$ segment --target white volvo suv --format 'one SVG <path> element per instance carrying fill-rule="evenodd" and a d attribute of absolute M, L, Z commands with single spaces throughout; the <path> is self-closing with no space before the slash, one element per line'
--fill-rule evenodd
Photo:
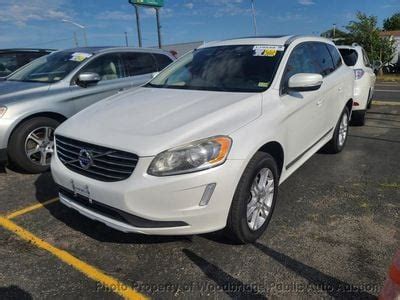
<path fill-rule="evenodd" d="M 212 42 L 193 51 L 172 64 L 144 86 L 107 99 L 84 110 L 61 125 L 55 132 L 56 155 L 52 158 L 51 167 L 54 179 L 60 187 L 60 201 L 84 215 L 121 231 L 149 234 L 172 235 L 196 234 L 216 231 L 224 228 L 229 237 L 241 243 L 253 242 L 264 232 L 271 218 L 277 197 L 278 186 L 323 146 L 330 152 L 337 153 L 345 146 L 352 106 L 354 73 L 343 62 L 337 48 L 329 40 L 317 37 L 294 36 L 247 38 Z"/>

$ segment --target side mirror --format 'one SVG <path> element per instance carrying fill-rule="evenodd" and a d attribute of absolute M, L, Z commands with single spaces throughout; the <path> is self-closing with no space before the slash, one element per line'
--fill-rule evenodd
<path fill-rule="evenodd" d="M 372 69 L 375 71 L 379 70 L 382 66 L 383 65 L 382 61 L 378 60 L 374 61 L 373 61 L 371 65 Z"/>
<path fill-rule="evenodd" d="M 86 87 L 90 85 L 96 84 L 101 80 L 100 76 L 96 73 L 88 72 L 83 73 L 79 74 L 77 81 L 77 84 L 81 86 Z"/>
<path fill-rule="evenodd" d="M 323 82 L 323 78 L 322 75 L 314 73 L 299 73 L 294 75 L 289 78 L 288 86 L 289 90 L 294 91 L 313 91 L 318 90 L 321 86 Z"/>

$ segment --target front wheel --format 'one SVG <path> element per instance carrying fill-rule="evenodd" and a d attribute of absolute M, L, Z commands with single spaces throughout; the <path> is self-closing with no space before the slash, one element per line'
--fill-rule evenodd
<path fill-rule="evenodd" d="M 324 150 L 329 153 L 335 154 L 341 152 L 343 149 L 347 141 L 349 126 L 349 119 L 350 113 L 347 107 L 345 107 L 341 115 L 335 128 L 333 136 L 331 140 L 324 146 Z"/>
<path fill-rule="evenodd" d="M 225 231 L 228 238 L 239 243 L 250 243 L 254 242 L 263 234 L 269 223 L 274 209 L 278 191 L 278 186 L 279 180 L 277 164 L 271 155 L 263 152 L 257 152 L 253 158 L 251 159 L 240 180 L 233 198 L 228 218 L 227 226 Z"/>
<path fill-rule="evenodd" d="M 57 120 L 45 117 L 38 117 L 26 121 L 17 127 L 11 136 L 8 149 L 8 153 L 12 163 L 16 165 L 19 168 L 30 173 L 39 173 L 47 171 L 49 169 L 51 157 L 54 147 L 53 143 L 55 130 L 59 124 Z"/>

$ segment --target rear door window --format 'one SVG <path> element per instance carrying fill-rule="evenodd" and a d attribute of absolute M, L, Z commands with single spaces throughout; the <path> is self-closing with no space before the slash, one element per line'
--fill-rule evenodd
<path fill-rule="evenodd" d="M 123 59 L 125 64 L 128 76 L 134 76 L 157 72 L 158 70 L 155 60 L 151 54 L 147 53 L 135 52 L 130 52 L 132 53 L 127 52 L 122 54 Z"/>
<path fill-rule="evenodd" d="M 346 65 L 349 66 L 354 66 L 357 62 L 358 56 L 357 52 L 353 49 L 348 49 L 342 48 L 344 49 L 339 49 L 340 52 Z"/>
<path fill-rule="evenodd" d="M 157 62 L 158 66 L 158 70 L 160 71 L 170 64 L 172 61 L 172 59 L 165 55 L 161 54 L 154 53 L 153 55 L 155 58 Z"/>

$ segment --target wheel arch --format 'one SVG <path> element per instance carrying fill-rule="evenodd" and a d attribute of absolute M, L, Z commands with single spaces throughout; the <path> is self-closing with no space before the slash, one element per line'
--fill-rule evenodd
<path fill-rule="evenodd" d="M 346 102 L 345 106 L 348 108 L 350 115 L 351 116 L 353 108 L 353 99 L 351 98 Z"/>
<path fill-rule="evenodd" d="M 67 118 L 67 117 L 59 113 L 49 111 L 45 112 L 38 112 L 25 117 L 19 120 L 15 124 L 11 130 L 7 138 L 7 145 L 9 144 L 10 140 L 11 137 L 19 126 L 25 122 L 38 117 L 46 117 L 57 120 L 61 123 L 68 119 Z"/>
<path fill-rule="evenodd" d="M 279 175 L 280 174 L 282 174 L 284 162 L 284 151 L 282 146 L 279 142 L 275 141 L 270 141 L 265 144 L 258 149 L 258 151 L 267 153 L 271 155 L 275 160 L 278 166 Z"/>

